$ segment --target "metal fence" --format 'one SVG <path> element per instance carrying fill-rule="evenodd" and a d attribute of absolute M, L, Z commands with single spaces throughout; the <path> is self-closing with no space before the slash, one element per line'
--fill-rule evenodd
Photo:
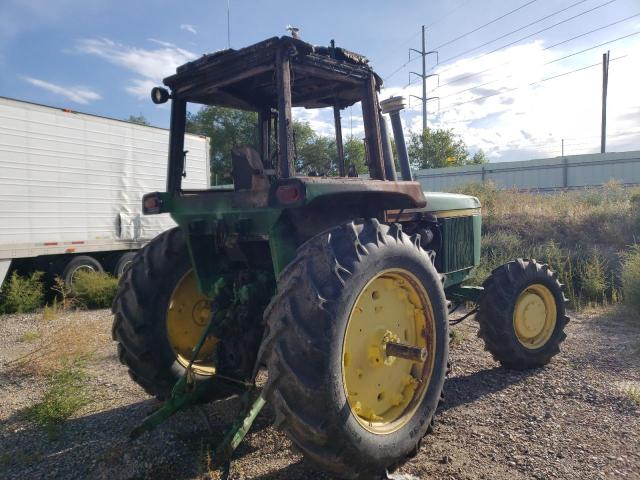
<path fill-rule="evenodd" d="M 492 182 L 501 188 L 515 188 L 521 190 L 533 189 L 542 190 L 571 189 L 600 186 L 612 180 L 617 181 L 625 185 L 640 185 L 640 151 L 629 151 L 612 153 L 577 155 L 524 161 L 492 163 L 459 167 L 419 170 L 414 175 L 416 180 L 420 181 L 424 189 L 430 191 L 447 191 L 459 185 L 471 183 Z"/>

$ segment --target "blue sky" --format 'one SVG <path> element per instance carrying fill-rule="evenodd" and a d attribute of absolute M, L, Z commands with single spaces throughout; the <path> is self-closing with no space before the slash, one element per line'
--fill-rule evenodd
<path fill-rule="evenodd" d="M 322 45 L 334 38 L 337 44 L 369 56 L 374 67 L 386 79 L 382 99 L 392 94 L 421 95 L 419 84 L 408 86 L 408 71 L 420 68 L 419 60 L 406 64 L 409 47 L 419 48 L 419 25 L 427 24 L 427 48 L 439 47 L 440 67 L 430 58 L 431 73 L 440 73 L 440 89 L 435 77 L 429 80 L 430 96 L 441 96 L 439 113 L 437 101 L 429 102 L 431 126 L 455 129 L 473 149 L 482 148 L 496 161 L 560 155 L 560 139 L 565 138 L 566 153 L 585 153 L 598 149 L 601 68 L 596 67 L 552 80 L 545 79 L 600 62 L 602 53 L 610 48 L 613 61 L 610 67 L 609 128 L 611 149 L 640 149 L 640 91 L 637 87 L 640 65 L 640 13 L 640 0 L 535 0 L 333 1 L 315 2 L 231 0 L 231 47 L 241 47 L 274 35 L 284 35 L 286 24 L 300 26 L 303 40 Z M 0 95 L 117 118 L 142 113 L 156 126 L 168 125 L 168 109 L 149 102 L 148 90 L 181 63 L 227 46 L 226 0 L 142 1 L 92 0 L 3 0 L 0 6 Z M 331 133 L 330 116 L 324 112 L 296 112 L 323 133 Z M 403 114 L 407 128 L 418 129 L 421 124 L 420 106 L 412 99 L 412 109 Z M 556 59 L 626 35 L 631 37 L 560 60 Z M 520 6 L 517 11 L 469 35 L 464 34 Z M 354 135 L 360 131 L 359 111 L 345 113 L 354 124 Z M 557 43 L 598 28 L 602 29 L 554 47 Z M 506 34 L 547 16 L 551 16 L 510 35 Z"/>

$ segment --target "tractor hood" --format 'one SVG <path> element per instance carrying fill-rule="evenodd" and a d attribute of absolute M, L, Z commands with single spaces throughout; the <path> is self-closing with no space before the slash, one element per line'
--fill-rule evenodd
<path fill-rule="evenodd" d="M 425 210 L 430 212 L 439 211 L 477 209 L 481 207 L 480 201 L 475 197 L 467 195 L 441 192 L 423 192 L 427 202 Z"/>

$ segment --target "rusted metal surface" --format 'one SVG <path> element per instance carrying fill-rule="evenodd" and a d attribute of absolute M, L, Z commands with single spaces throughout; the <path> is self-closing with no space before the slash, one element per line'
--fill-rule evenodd
<path fill-rule="evenodd" d="M 340 176 L 343 177 L 346 175 L 345 166 L 344 151 L 342 137 L 342 132 L 340 112 L 340 107 L 336 104 L 333 108 L 335 129 L 336 143 L 338 159 L 338 171 Z"/>
<path fill-rule="evenodd" d="M 406 197 L 411 206 L 407 206 L 407 208 L 420 208 L 426 206 L 426 201 L 421 186 L 418 182 L 400 182 L 372 180 L 357 178 L 333 178 L 311 177 L 298 177 L 306 186 L 308 200 L 312 200 L 319 197 L 327 195 L 352 192 L 353 193 L 394 193 Z"/>
<path fill-rule="evenodd" d="M 280 178 L 288 178 L 295 172 L 293 164 L 294 157 L 293 124 L 291 109 L 291 81 L 290 58 L 290 49 L 287 45 L 283 45 L 276 53 L 276 81 L 278 93 L 278 173 Z"/>
<path fill-rule="evenodd" d="M 310 177 L 296 177 L 289 180 L 301 184 L 304 195 L 300 202 L 295 207 L 307 205 L 323 197 L 334 195 L 359 195 L 375 193 L 382 194 L 390 194 L 402 199 L 407 208 L 422 208 L 427 204 L 419 182 L 404 182 L 380 181 L 347 177 L 342 178 Z M 196 190 L 184 191 L 180 197 L 171 201 L 181 204 L 183 208 L 199 213 L 214 212 L 223 209 L 239 210 L 261 208 L 273 208 L 274 191 L 286 182 L 276 181 L 271 184 L 269 188 L 254 190 L 235 191 L 231 190 Z M 390 197 L 388 201 L 380 200 L 379 209 L 392 208 L 384 205 L 388 203 L 399 203 Z"/>
<path fill-rule="evenodd" d="M 387 356 L 391 356 L 408 360 L 418 363 L 420 362 L 424 362 L 427 356 L 427 349 L 423 347 L 420 347 L 393 342 L 387 342 L 385 345 L 385 352 Z"/>
<path fill-rule="evenodd" d="M 381 139 L 380 134 L 379 113 L 375 80 L 372 74 L 364 84 L 362 91 L 362 104 L 363 118 L 365 130 L 365 138 L 367 146 L 369 169 L 370 175 L 372 179 L 381 180 L 385 180 L 384 164 Z"/>
<path fill-rule="evenodd" d="M 271 144 L 270 140 L 271 136 L 271 111 L 269 107 L 264 109 L 260 110 L 258 119 L 259 139 L 259 152 L 264 164 L 264 169 L 272 169 L 271 160 Z"/>
<path fill-rule="evenodd" d="M 239 50 L 229 49 L 201 57 L 178 68 L 176 73 L 163 81 L 173 92 L 190 101 L 258 111 L 266 107 L 277 107 L 278 101 L 277 87 L 273 81 L 279 50 L 292 49 L 296 53 L 290 60 L 290 68 L 296 79 L 291 88 L 291 105 L 309 108 L 330 107 L 337 102 L 342 109 L 361 100 L 361 86 L 367 79 L 372 78 L 376 90 L 380 89 L 382 81 L 369 66 L 366 57 L 338 48 L 316 47 L 300 40 L 289 37 L 274 37 Z"/>

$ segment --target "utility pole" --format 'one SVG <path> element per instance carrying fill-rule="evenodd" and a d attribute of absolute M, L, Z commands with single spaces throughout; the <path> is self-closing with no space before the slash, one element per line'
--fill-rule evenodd
<path fill-rule="evenodd" d="M 602 95 L 602 109 L 601 132 L 601 153 L 605 153 L 606 149 L 606 114 L 607 100 L 608 78 L 609 64 L 610 52 L 606 51 L 608 52 L 603 54 L 603 72 Z"/>
<path fill-rule="evenodd" d="M 227 0 L 227 30 L 228 48 L 230 48 L 230 4 L 230 0 Z"/>
<path fill-rule="evenodd" d="M 438 76 L 438 87 L 439 85 L 439 74 L 433 74 L 427 75 L 426 70 L 426 57 L 432 54 L 436 54 L 436 64 L 438 61 L 438 51 L 426 51 L 426 37 L 425 26 L 422 24 L 422 43 L 421 50 L 409 49 L 409 55 L 411 55 L 411 51 L 418 53 L 422 58 L 422 73 L 410 72 L 409 77 L 413 74 L 421 78 L 422 80 L 422 96 L 420 97 L 413 95 L 412 96 L 421 100 L 422 101 L 423 133 L 427 131 L 427 101 L 434 99 L 439 99 L 439 97 L 427 97 L 427 86 L 426 82 L 429 77 Z"/>

